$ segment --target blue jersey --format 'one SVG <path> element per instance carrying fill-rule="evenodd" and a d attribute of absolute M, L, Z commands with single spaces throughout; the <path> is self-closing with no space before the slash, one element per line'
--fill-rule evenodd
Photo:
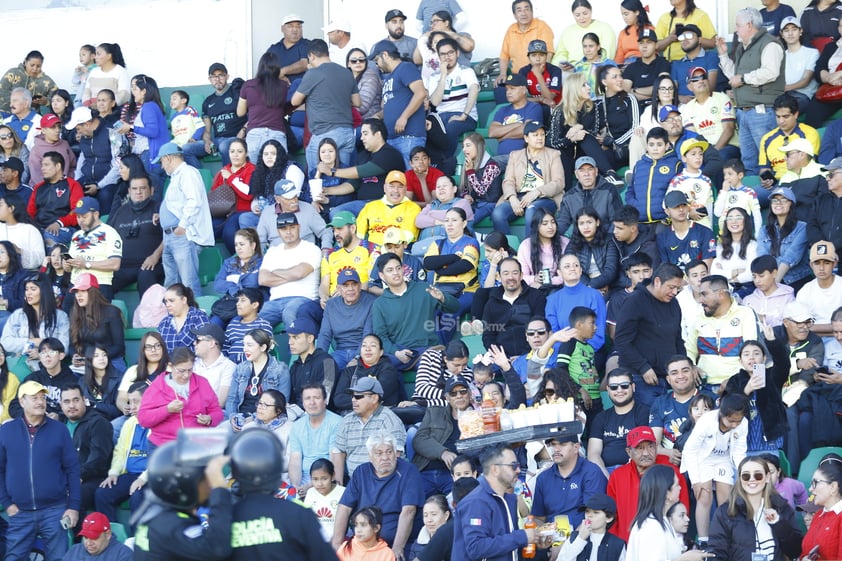
<path fill-rule="evenodd" d="M 712 259 L 716 257 L 716 241 L 711 229 L 699 224 L 691 222 L 689 230 L 682 240 L 678 237 L 672 227 L 663 230 L 656 235 L 657 245 L 662 263 L 670 263 L 682 267 L 694 260 Z"/>
<path fill-rule="evenodd" d="M 409 86 L 416 81 L 421 82 L 421 73 L 413 63 L 400 62 L 391 74 L 384 76 L 382 88 L 382 97 L 384 116 L 384 121 L 388 130 L 389 139 L 399 136 L 411 136 L 426 137 L 426 122 L 423 104 L 409 117 L 405 129 L 400 135 L 395 132 L 395 124 L 412 99 L 413 93 Z"/>

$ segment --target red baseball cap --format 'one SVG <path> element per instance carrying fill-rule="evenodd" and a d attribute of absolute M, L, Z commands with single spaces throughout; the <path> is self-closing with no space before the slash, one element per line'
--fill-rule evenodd
<path fill-rule="evenodd" d="M 628 448 L 636 448 L 641 442 L 658 442 L 651 428 L 647 426 L 640 426 L 630 430 L 626 437 Z"/>
<path fill-rule="evenodd" d="M 99 283 L 97 278 L 91 273 L 86 272 L 80 274 L 77 278 L 75 283 L 70 287 L 70 292 L 74 292 L 80 290 L 88 290 L 93 287 L 99 288 Z"/>
<path fill-rule="evenodd" d="M 99 512 L 92 512 L 85 517 L 82 523 L 82 528 L 77 535 L 81 537 L 85 537 L 91 539 L 97 539 L 105 532 L 111 529 L 110 523 L 107 517 L 103 514 Z"/>
<path fill-rule="evenodd" d="M 56 115 L 52 113 L 48 113 L 42 117 L 40 122 L 41 128 L 51 128 L 57 125 L 61 125 L 61 119 Z"/>

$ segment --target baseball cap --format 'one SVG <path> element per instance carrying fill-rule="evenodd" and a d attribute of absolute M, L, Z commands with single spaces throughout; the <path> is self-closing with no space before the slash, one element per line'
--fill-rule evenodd
<path fill-rule="evenodd" d="M 689 204 L 688 198 L 685 193 L 679 190 L 674 190 L 667 193 L 663 199 L 663 203 L 665 208 L 674 208 L 682 205 Z"/>
<path fill-rule="evenodd" d="M 374 393 L 382 397 L 383 395 L 383 388 L 379 381 L 376 378 L 365 376 L 358 379 L 355 384 L 350 387 L 346 390 L 347 393 L 366 392 Z"/>
<path fill-rule="evenodd" d="M 827 171 L 832 171 L 842 169 L 842 156 L 833 158 L 830 162 L 822 167 L 822 170 Z"/>
<path fill-rule="evenodd" d="M 796 197 L 794 193 L 791 188 L 787 187 L 778 187 L 770 193 L 770 199 L 775 196 L 779 195 L 784 197 L 792 203 L 796 203 Z"/>
<path fill-rule="evenodd" d="M 304 317 L 296 319 L 288 325 L 286 330 L 289 335 L 295 335 L 303 333 L 313 334 L 317 334 L 319 330 L 315 323 L 311 319 Z"/>
<path fill-rule="evenodd" d="M 392 19 L 397 18 L 401 18 L 405 20 L 407 19 L 406 15 L 399 9 L 391 9 L 386 13 L 384 21 L 388 22 Z"/>
<path fill-rule="evenodd" d="M 326 26 L 322 28 L 323 32 L 328 33 L 335 31 L 344 31 L 350 33 L 351 29 L 350 23 L 344 19 L 338 19 L 332 21 Z"/>
<path fill-rule="evenodd" d="M 47 128 L 51 128 L 57 125 L 61 124 L 61 119 L 56 115 L 52 113 L 48 113 L 41 117 L 40 123 L 41 129 Z"/>
<path fill-rule="evenodd" d="M 703 67 L 699 66 L 694 66 L 688 71 L 687 78 L 688 80 L 693 77 L 695 73 L 701 72 L 706 79 L 708 76 L 708 74 L 707 70 Z"/>
<path fill-rule="evenodd" d="M 383 239 L 383 245 L 388 244 L 396 244 L 407 243 L 410 241 L 407 237 L 407 233 L 405 233 L 403 229 L 395 227 L 390 227 L 385 231 Z"/>
<path fill-rule="evenodd" d="M 356 223 L 356 219 L 353 214 L 349 211 L 341 211 L 336 213 L 336 214 L 333 218 L 327 225 L 331 227 L 336 228 Z"/>
<path fill-rule="evenodd" d="M 94 211 L 99 212 L 100 210 L 100 206 L 98 201 L 95 197 L 85 196 L 77 202 L 76 206 L 74 209 L 74 214 L 83 214 Z"/>
<path fill-rule="evenodd" d="M 578 158 L 575 162 L 574 170 L 575 169 L 577 170 L 584 165 L 590 165 L 596 168 L 598 167 L 594 159 L 588 156 L 583 156 Z"/>
<path fill-rule="evenodd" d="M 290 225 L 294 225 L 298 224 L 297 216 L 293 213 L 284 212 L 286 213 L 279 213 L 276 217 L 276 227 L 279 228 Z"/>
<path fill-rule="evenodd" d="M 802 27 L 798 18 L 793 16 L 787 16 L 781 20 L 779 29 L 783 30 L 786 26 L 791 24 L 794 25 L 800 29 Z"/>
<path fill-rule="evenodd" d="M 694 24 L 688 24 L 683 27 L 682 33 L 687 32 L 695 33 L 694 34 L 698 37 L 702 37 L 702 32 L 698 26 Z"/>
<path fill-rule="evenodd" d="M 156 157 L 150 163 L 155 164 L 159 163 L 164 156 L 172 155 L 177 154 L 181 154 L 182 152 L 181 148 L 173 142 L 167 142 L 161 146 Z"/>
<path fill-rule="evenodd" d="M 404 172 L 397 170 L 391 170 L 387 175 L 385 179 L 385 183 L 397 182 L 405 186 L 406 186 L 407 182 L 406 177 Z"/>
<path fill-rule="evenodd" d="M 223 329 L 219 326 L 213 323 L 207 323 L 191 331 L 196 337 L 203 336 L 211 337 L 221 346 L 224 344 L 225 336 Z"/>
<path fill-rule="evenodd" d="M 65 125 L 65 129 L 72 130 L 80 124 L 88 122 L 93 119 L 92 110 L 88 107 L 83 106 L 77 108 L 72 111 L 70 119 Z"/>
<path fill-rule="evenodd" d="M 799 137 L 792 140 L 780 147 L 780 150 L 784 152 L 795 151 L 803 152 L 811 156 L 815 156 L 815 151 L 811 142 L 804 138 Z"/>
<path fill-rule="evenodd" d="M 78 275 L 74 283 L 70 289 L 71 292 L 82 290 L 88 290 L 93 287 L 99 288 L 99 283 L 97 277 L 91 273 L 85 272 Z"/>
<path fill-rule="evenodd" d="M 97 539 L 105 532 L 111 530 L 111 526 L 108 518 L 103 513 L 97 512 L 92 512 L 85 517 L 82 523 L 82 528 L 77 535 L 81 537 L 85 537 L 91 539 Z"/>
<path fill-rule="evenodd" d="M 547 53 L 548 51 L 547 46 L 545 41 L 539 39 L 531 40 L 528 46 L 528 54 L 537 53 Z"/>
<path fill-rule="evenodd" d="M 519 74 L 512 74 L 508 76 L 504 86 L 511 86 L 524 87 L 528 86 L 526 78 Z"/>
<path fill-rule="evenodd" d="M 810 249 L 809 259 L 811 263 L 820 260 L 825 260 L 834 262 L 837 261 L 837 255 L 835 247 L 832 242 L 822 240 L 813 244 Z"/>
<path fill-rule="evenodd" d="M 304 22 L 303 18 L 295 14 L 290 14 L 283 18 L 281 24 L 284 25 L 294 22 L 299 22 L 303 23 Z"/>
<path fill-rule="evenodd" d="M 299 188 L 290 180 L 283 178 L 275 182 L 274 189 L 274 195 L 284 197 L 282 198 L 290 199 L 294 198 L 300 194 Z"/>
<path fill-rule="evenodd" d="M 523 133 L 524 136 L 528 135 L 539 130 L 543 130 L 545 128 L 543 123 L 538 121 L 532 120 L 528 121 L 524 124 Z"/>
<path fill-rule="evenodd" d="M 30 380 L 21 384 L 18 389 L 17 395 L 18 399 L 25 395 L 30 396 L 35 395 L 42 392 L 47 393 L 48 391 L 46 387 L 39 383 L 35 381 Z"/>
<path fill-rule="evenodd" d="M 653 42 L 657 42 L 657 36 L 654 30 L 649 28 L 644 28 L 639 34 L 638 38 L 638 42 L 645 41 L 643 40 L 648 40 Z"/>
<path fill-rule="evenodd" d="M 16 170 L 19 174 L 23 174 L 24 170 L 24 166 L 22 160 L 13 156 L 4 162 L 0 163 L 0 167 Z"/>
<path fill-rule="evenodd" d="M 658 442 L 651 428 L 647 426 L 640 426 L 632 429 L 626 436 L 627 446 L 630 448 L 636 448 L 641 442 Z"/>
<path fill-rule="evenodd" d="M 337 277 L 337 284 L 342 284 L 352 281 L 361 284 L 361 280 L 358 273 L 355 269 L 351 268 L 341 270 Z"/>
<path fill-rule="evenodd" d="M 448 379 L 445 385 L 445 392 L 448 393 L 458 386 L 462 386 L 466 388 L 470 388 L 470 383 L 465 377 L 456 375 L 458 376 L 453 376 Z"/>
<path fill-rule="evenodd" d="M 709 143 L 705 141 L 698 137 L 685 140 L 680 147 L 680 152 L 682 156 L 688 152 L 693 148 L 697 147 L 701 148 L 703 152 L 709 147 Z"/>
<path fill-rule="evenodd" d="M 573 433 L 564 433 L 566 434 L 561 434 L 545 439 L 544 443 L 548 445 L 554 441 L 560 444 L 567 443 L 578 443 L 579 441 L 578 435 Z"/>
<path fill-rule="evenodd" d="M 678 107 L 674 105 L 664 105 L 659 111 L 658 116 L 660 122 L 666 121 L 670 113 L 680 113 Z"/>
<path fill-rule="evenodd" d="M 221 71 L 225 73 L 226 74 L 228 73 L 227 69 L 224 64 L 220 63 L 217 62 L 210 65 L 208 72 L 209 76 L 210 75 L 217 71 Z"/>
<path fill-rule="evenodd" d="M 793 300 L 785 305 L 783 313 L 783 318 L 798 322 L 803 322 L 815 319 L 809 309 L 802 303 Z"/>
<path fill-rule="evenodd" d="M 588 509 L 605 512 L 611 514 L 616 514 L 617 508 L 615 500 L 609 496 L 603 493 L 595 493 L 589 497 L 579 509 L 581 511 Z"/>
<path fill-rule="evenodd" d="M 385 52 L 387 52 L 393 55 L 400 55 L 399 51 L 395 43 L 389 40 L 382 40 L 377 43 L 373 47 L 368 60 L 374 61 L 377 56 Z"/>

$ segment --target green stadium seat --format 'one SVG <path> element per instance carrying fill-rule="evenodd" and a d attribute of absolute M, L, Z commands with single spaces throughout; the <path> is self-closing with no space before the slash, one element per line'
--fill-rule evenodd
<path fill-rule="evenodd" d="M 221 252 L 216 246 L 204 248 L 199 255 L 199 273 L 200 281 L 203 286 L 213 283 L 216 275 L 222 267 L 223 259 Z"/>
<path fill-rule="evenodd" d="M 200 309 L 203 310 L 209 317 L 211 314 L 211 310 L 213 305 L 220 297 L 216 295 L 204 295 L 196 297 L 196 300 L 198 304 Z"/>
<path fill-rule="evenodd" d="M 26 363 L 27 359 L 25 356 L 18 355 L 16 356 L 9 356 L 7 359 L 7 365 L 9 370 L 16 375 L 21 383 L 31 372 Z"/>
<path fill-rule="evenodd" d="M 842 447 L 819 447 L 811 450 L 806 458 L 801 462 L 797 479 L 801 482 L 809 489 L 815 471 L 823 457 L 827 454 L 832 452 L 842 455 Z"/>
<path fill-rule="evenodd" d="M 207 192 L 210 192 L 213 181 L 214 175 L 210 170 L 203 167 L 199 169 L 200 174 L 202 178 Z"/>
<path fill-rule="evenodd" d="M 119 542 L 124 543 L 128 536 L 126 529 L 124 525 L 118 522 L 111 522 L 110 524 L 112 533 Z"/>

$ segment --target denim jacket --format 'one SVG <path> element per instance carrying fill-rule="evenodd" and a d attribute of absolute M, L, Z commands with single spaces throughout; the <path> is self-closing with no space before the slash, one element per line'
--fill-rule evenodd
<path fill-rule="evenodd" d="M 239 412 L 239 408 L 244 400 L 244 395 L 250 380 L 254 375 L 252 362 L 246 360 L 237 365 L 233 375 L 227 401 L 225 407 L 225 414 L 226 418 Z M 291 381 L 288 365 L 278 361 L 270 355 L 266 368 L 266 372 L 261 382 L 262 390 L 275 389 L 281 392 L 288 401 L 291 387 Z"/>
<path fill-rule="evenodd" d="M 780 255 L 775 256 L 779 265 L 786 262 L 790 267 L 783 279 L 787 285 L 811 275 L 808 259 L 807 224 L 799 220 L 792 232 L 781 241 Z M 758 245 L 757 252 L 758 256 L 771 254 L 771 240 L 764 226 L 760 231 L 760 235 L 757 241 Z M 775 224 L 775 229 L 779 232 L 779 226 Z"/>

